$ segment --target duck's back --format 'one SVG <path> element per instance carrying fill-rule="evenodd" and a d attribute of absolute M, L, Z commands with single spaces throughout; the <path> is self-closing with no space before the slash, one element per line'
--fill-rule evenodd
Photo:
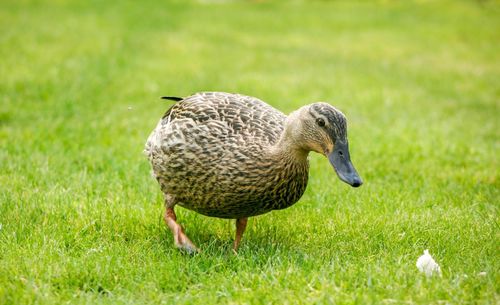
<path fill-rule="evenodd" d="M 266 157 L 265 151 L 279 140 L 284 127 L 286 116 L 262 101 L 252 97 L 235 94 L 207 92 L 196 94 L 182 100 L 170 108 L 160 121 L 148 139 L 145 151 L 151 162 L 155 176 L 159 181 L 164 193 L 174 196 L 180 205 L 210 216 L 233 218 L 245 214 L 259 214 L 264 212 L 259 204 L 250 201 L 265 201 L 265 191 L 273 181 L 269 169 L 274 161 Z"/>
<path fill-rule="evenodd" d="M 212 123 L 218 122 L 230 136 L 237 135 L 249 140 L 251 139 L 272 144 L 279 138 L 283 129 L 283 124 L 286 117 L 284 114 L 262 101 L 253 97 L 237 94 L 233 94 L 218 92 L 203 92 L 186 98 L 171 108 L 164 116 L 163 121 L 167 120 L 168 123 L 175 123 L 176 120 L 189 119 L 198 125 L 209 125 Z"/>

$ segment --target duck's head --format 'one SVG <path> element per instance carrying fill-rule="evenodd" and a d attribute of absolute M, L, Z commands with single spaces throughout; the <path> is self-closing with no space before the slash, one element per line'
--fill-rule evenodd
<path fill-rule="evenodd" d="M 362 185 L 362 180 L 358 174 L 351 161 L 349 152 L 347 134 L 347 125 L 345 115 L 334 107 L 326 103 L 320 102 L 305 106 L 290 114 L 287 120 L 286 133 L 291 137 L 295 147 L 305 152 L 314 151 L 325 155 L 333 166 L 338 176 L 341 180 L 354 187 L 358 187 Z"/>

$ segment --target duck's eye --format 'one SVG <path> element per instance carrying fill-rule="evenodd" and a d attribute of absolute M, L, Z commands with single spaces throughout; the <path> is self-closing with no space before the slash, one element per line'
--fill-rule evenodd
<path fill-rule="evenodd" d="M 317 117 L 316 122 L 318 125 L 318 126 L 323 127 L 325 126 L 325 122 L 322 118 L 318 118 Z"/>

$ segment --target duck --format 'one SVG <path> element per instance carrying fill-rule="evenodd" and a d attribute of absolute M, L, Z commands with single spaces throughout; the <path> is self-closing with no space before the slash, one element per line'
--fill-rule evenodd
<path fill-rule="evenodd" d="M 236 232 L 233 247 L 235 253 L 238 249 L 249 217 L 287 208 L 295 204 L 303 195 L 308 182 L 309 172 L 308 154 L 312 151 L 326 156 L 340 179 L 353 187 L 360 187 L 363 182 L 350 160 L 346 117 L 341 111 L 325 102 L 318 102 L 303 106 L 287 115 L 257 98 L 240 94 L 220 92 L 201 92 L 185 97 L 166 96 L 161 98 L 175 102 L 161 118 L 147 139 L 144 151 L 151 165 L 152 174 L 157 181 L 164 196 L 165 210 L 164 221 L 173 234 L 175 246 L 190 253 L 199 252 L 199 248 L 190 240 L 177 220 L 174 208 L 180 206 L 206 216 L 235 220 Z"/>

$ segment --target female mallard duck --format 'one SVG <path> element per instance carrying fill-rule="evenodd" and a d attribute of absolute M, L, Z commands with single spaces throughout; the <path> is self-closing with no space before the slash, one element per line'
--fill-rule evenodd
<path fill-rule="evenodd" d="M 345 116 L 329 104 L 320 102 L 304 106 L 287 116 L 257 98 L 236 94 L 213 92 L 204 92 L 184 98 L 164 97 L 178 102 L 167 111 L 147 140 L 145 151 L 152 165 L 153 172 L 165 196 L 165 221 L 173 233 L 176 246 L 190 252 L 198 250 L 176 221 L 174 206 L 179 205 L 207 216 L 236 219 L 236 236 L 233 247 L 236 252 L 246 226 L 248 217 L 286 208 L 297 202 L 304 193 L 308 179 L 308 152 L 313 151 L 326 155 L 340 179 L 354 187 L 360 186 L 362 182 L 351 162 L 348 147 Z"/>

